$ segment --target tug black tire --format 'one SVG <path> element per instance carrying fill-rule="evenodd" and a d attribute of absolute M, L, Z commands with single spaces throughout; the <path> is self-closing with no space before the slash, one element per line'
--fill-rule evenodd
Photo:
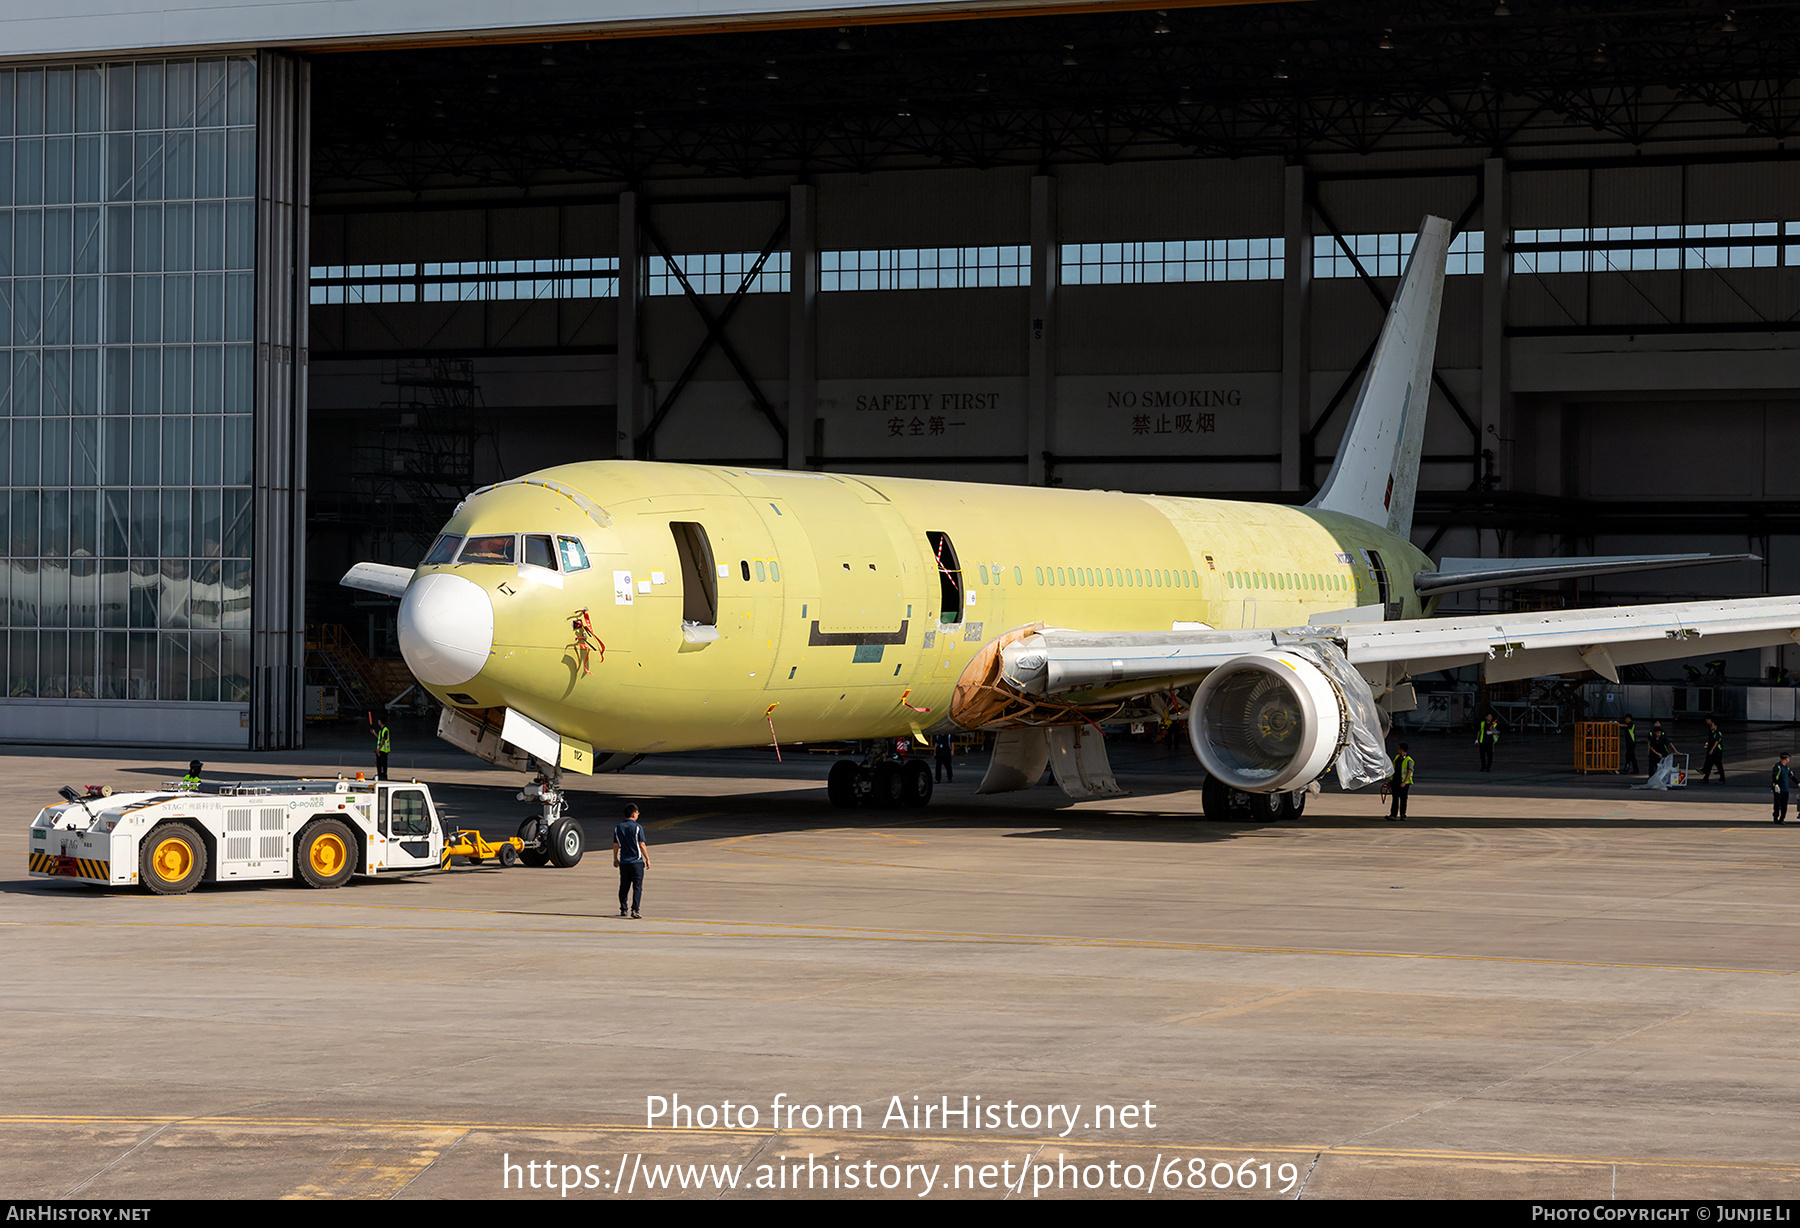
<path fill-rule="evenodd" d="M 203 879 L 207 866 L 207 849 L 198 832 L 188 824 L 176 822 L 159 825 L 141 842 L 139 880 L 142 886 L 158 895 L 185 894 Z"/>

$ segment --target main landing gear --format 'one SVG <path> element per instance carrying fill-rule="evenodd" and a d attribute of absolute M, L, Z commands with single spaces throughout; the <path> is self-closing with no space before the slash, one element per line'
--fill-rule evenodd
<path fill-rule="evenodd" d="M 897 809 L 905 807 L 922 807 L 928 804 L 934 792 L 934 780 L 930 764 L 924 759 L 872 757 L 862 760 L 846 758 L 833 763 L 828 780 L 828 796 L 833 806 L 845 809 L 865 805 L 880 809 Z"/>
<path fill-rule="evenodd" d="M 1204 817 L 1209 821 L 1250 822 L 1262 823 L 1300 818 L 1304 810 L 1308 791 L 1251 793 L 1232 788 L 1209 776 L 1202 789 L 1202 805 Z"/>

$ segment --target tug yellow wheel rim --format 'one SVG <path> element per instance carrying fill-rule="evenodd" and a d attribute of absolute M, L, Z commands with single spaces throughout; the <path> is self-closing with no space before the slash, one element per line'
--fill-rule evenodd
<path fill-rule="evenodd" d="M 161 880 L 172 883 L 179 882 L 188 875 L 194 864 L 194 852 L 186 841 L 176 837 L 168 837 L 159 842 L 153 850 L 151 860 L 152 869 Z"/>
<path fill-rule="evenodd" d="M 309 864 L 313 870 L 323 876 L 330 877 L 339 872 L 348 860 L 348 850 L 345 842 L 339 834 L 326 833 L 313 840 L 308 851 Z"/>

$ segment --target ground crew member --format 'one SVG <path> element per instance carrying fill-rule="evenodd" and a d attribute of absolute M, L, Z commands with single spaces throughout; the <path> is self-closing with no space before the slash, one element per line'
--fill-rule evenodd
<path fill-rule="evenodd" d="M 1783 824 L 1794 783 L 1794 777 L 1789 765 L 1790 754 L 1783 752 L 1772 771 L 1773 811 L 1773 823 Z"/>
<path fill-rule="evenodd" d="M 1620 740 L 1622 755 L 1622 764 L 1619 770 L 1621 774 L 1628 772 L 1636 773 L 1639 769 L 1636 748 L 1637 737 L 1634 719 L 1630 714 L 1626 714 L 1620 732 Z"/>
<path fill-rule="evenodd" d="M 946 735 L 938 738 L 934 748 L 935 782 L 953 781 L 953 749 L 950 737 Z"/>
<path fill-rule="evenodd" d="M 640 911 L 644 874 L 648 865 L 647 842 L 638 819 L 639 811 L 636 805 L 627 805 L 623 820 L 614 828 L 613 863 L 620 873 L 619 888 L 619 917 L 640 918 Z M 626 910 L 628 893 L 630 897 L 629 915 Z"/>
<path fill-rule="evenodd" d="M 1481 772 L 1489 772 L 1492 767 L 1494 750 L 1500 733 L 1500 728 L 1496 717 L 1491 712 L 1478 723 L 1476 743 L 1480 753 Z"/>
<path fill-rule="evenodd" d="M 1675 751 L 1659 721 L 1654 721 L 1648 743 L 1649 759 L 1649 774 L 1654 775 L 1663 758 Z"/>
<path fill-rule="evenodd" d="M 1391 806 L 1388 821 L 1405 821 L 1408 796 L 1414 779 L 1415 761 L 1410 755 L 1408 744 L 1401 742 L 1393 759 L 1394 771 L 1390 782 Z"/>
<path fill-rule="evenodd" d="M 372 731 L 375 741 L 375 753 L 377 780 L 388 781 L 388 757 L 391 750 L 391 732 L 384 718 L 375 716 Z"/>
<path fill-rule="evenodd" d="M 183 790 L 198 791 L 201 785 L 201 773 L 204 765 L 198 759 L 190 761 L 187 774 L 179 781 Z"/>
<path fill-rule="evenodd" d="M 1720 782 L 1724 784 L 1725 778 L 1722 749 L 1723 735 L 1713 718 L 1708 718 L 1704 744 L 1705 757 L 1703 767 L 1703 780 L 1710 779 L 1711 770 L 1716 765 L 1718 769 Z"/>

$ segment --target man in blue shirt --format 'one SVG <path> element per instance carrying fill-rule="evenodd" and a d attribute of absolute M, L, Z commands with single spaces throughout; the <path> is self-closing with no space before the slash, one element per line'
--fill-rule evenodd
<path fill-rule="evenodd" d="M 620 873 L 619 897 L 620 917 L 639 918 L 644 874 L 648 865 L 647 846 L 642 827 L 638 820 L 638 806 L 628 805 L 624 819 L 614 828 L 613 863 Z M 627 910 L 628 893 L 630 897 L 629 914 Z"/>

